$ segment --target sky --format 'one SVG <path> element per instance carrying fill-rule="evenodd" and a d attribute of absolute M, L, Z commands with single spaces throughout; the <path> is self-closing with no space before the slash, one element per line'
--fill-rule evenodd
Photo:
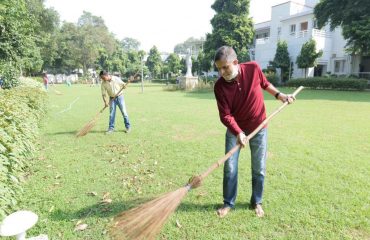
<path fill-rule="evenodd" d="M 212 33 L 212 26 L 210 22 L 215 13 L 211 6 L 215 0 L 45 0 L 46 7 L 52 7 L 59 13 L 61 21 L 74 22 L 75 24 L 84 11 L 90 12 L 96 16 L 101 16 L 104 20 L 109 30 L 114 34 L 117 39 L 121 39 L 128 37 L 138 40 L 141 44 L 140 48 L 147 52 L 155 45 L 162 52 L 172 52 L 176 44 L 182 43 L 191 37 L 197 38 L 204 37 L 206 33 Z M 256 23 L 270 20 L 271 6 L 288 1 L 286 0 L 251 0 L 250 9 L 250 14 Z"/>

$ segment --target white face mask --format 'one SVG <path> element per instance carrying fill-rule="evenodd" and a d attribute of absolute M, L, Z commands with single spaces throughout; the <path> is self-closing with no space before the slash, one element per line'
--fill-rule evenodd
<path fill-rule="evenodd" d="M 227 81 L 232 81 L 238 74 L 238 65 L 233 65 L 232 73 L 231 74 L 227 76 L 223 76 L 223 78 Z"/>

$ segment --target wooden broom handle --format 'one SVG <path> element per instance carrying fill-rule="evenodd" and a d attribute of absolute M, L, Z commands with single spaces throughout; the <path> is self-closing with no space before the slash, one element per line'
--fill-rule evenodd
<path fill-rule="evenodd" d="M 229 152 L 210 167 L 204 173 L 200 175 L 201 179 L 203 179 L 206 177 L 217 168 L 221 165 L 229 158 L 240 148 L 240 144 L 238 144 L 232 148 Z M 286 101 L 263 121 L 254 131 L 247 136 L 248 141 L 256 135 L 269 121 L 285 107 L 289 104 L 288 101 Z M 300 87 L 296 89 L 292 95 L 295 99 L 295 96 L 305 87 L 301 86 Z"/>

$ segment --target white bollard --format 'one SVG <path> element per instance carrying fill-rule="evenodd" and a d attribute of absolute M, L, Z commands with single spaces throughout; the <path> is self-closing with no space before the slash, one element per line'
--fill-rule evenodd
<path fill-rule="evenodd" d="M 13 213 L 6 217 L 0 225 L 0 236 L 8 237 L 9 236 L 15 236 L 17 240 L 26 240 L 26 236 L 26 231 L 34 226 L 38 220 L 38 216 L 34 213 L 30 211 L 22 210 Z M 48 239 L 47 235 L 40 235 L 40 236 L 29 238 L 27 240 L 48 240 Z"/>

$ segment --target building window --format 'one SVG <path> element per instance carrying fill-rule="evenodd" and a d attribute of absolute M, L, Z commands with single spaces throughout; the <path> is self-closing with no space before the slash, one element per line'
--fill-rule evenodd
<path fill-rule="evenodd" d="M 334 72 L 337 73 L 339 72 L 340 66 L 340 61 L 334 61 Z"/>
<path fill-rule="evenodd" d="M 300 31 L 307 31 L 308 29 L 308 22 L 302 22 L 300 25 Z"/>
<path fill-rule="evenodd" d="M 344 72 L 345 64 L 345 60 L 335 60 L 334 63 L 334 72 L 337 73 L 342 73 Z"/>
<path fill-rule="evenodd" d="M 278 32 L 277 33 L 279 37 L 281 34 L 281 27 L 278 27 L 277 31 L 278 29 Z"/>
<path fill-rule="evenodd" d="M 311 26 L 315 29 L 319 29 L 318 26 L 318 24 L 317 19 L 313 19 L 313 23 L 312 21 L 313 26 Z"/>
<path fill-rule="evenodd" d="M 296 25 L 294 24 L 292 25 L 290 25 L 290 34 L 293 35 L 295 34 L 296 30 Z"/>
<path fill-rule="evenodd" d="M 260 39 L 267 38 L 269 37 L 269 33 L 267 32 L 263 33 L 260 33 L 256 34 L 256 39 Z"/>

